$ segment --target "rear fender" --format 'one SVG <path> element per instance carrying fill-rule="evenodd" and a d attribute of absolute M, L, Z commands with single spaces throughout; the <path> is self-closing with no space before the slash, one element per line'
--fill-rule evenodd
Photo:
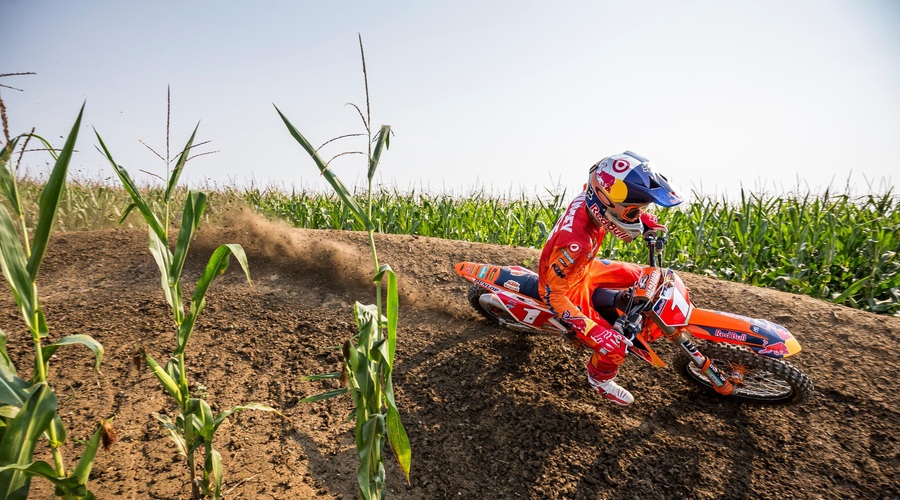
<path fill-rule="evenodd" d="M 487 282 L 506 290 L 534 298 L 538 298 L 537 283 L 537 274 L 526 268 L 519 266 L 500 266 L 470 262 L 461 262 L 455 265 L 455 270 L 458 275 L 472 282 Z"/>
<path fill-rule="evenodd" d="M 724 312 L 695 308 L 692 312 L 687 330 L 697 339 L 720 343 L 729 343 L 748 347 L 759 355 L 778 359 L 794 355 L 801 351 L 801 345 L 788 330 L 782 326 L 766 320 L 756 319 Z"/>
<path fill-rule="evenodd" d="M 454 266 L 456 273 L 460 276 L 470 281 L 480 280 L 493 283 L 495 279 L 499 276 L 500 270 L 500 266 L 471 262 L 460 262 Z"/>
<path fill-rule="evenodd" d="M 508 279 L 535 273 L 527 269 L 519 266 L 499 266 L 469 262 L 460 262 L 455 267 L 457 274 L 492 293 L 499 300 L 493 304 L 502 308 L 519 322 L 534 328 L 562 332 L 568 330 L 548 307 L 529 296 L 518 291 L 519 285 L 516 281 Z"/>

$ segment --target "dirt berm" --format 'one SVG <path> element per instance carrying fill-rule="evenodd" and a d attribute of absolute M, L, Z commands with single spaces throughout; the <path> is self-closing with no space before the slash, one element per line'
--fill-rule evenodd
<path fill-rule="evenodd" d="M 394 383 L 403 420 L 412 445 L 412 474 L 408 484 L 387 451 L 388 497 L 401 499 L 588 498 L 900 498 L 900 397 L 894 385 L 900 372 L 900 319 L 870 314 L 805 297 L 683 274 L 698 306 L 772 320 L 792 330 L 804 349 L 790 360 L 808 374 L 817 388 L 813 399 L 799 406 L 769 407 L 736 404 L 704 393 L 682 381 L 671 368 L 658 369 L 631 357 L 619 379 L 636 397 L 635 405 L 623 409 L 598 398 L 584 380 L 587 352 L 575 350 L 564 339 L 519 334 L 489 326 L 470 309 L 465 299 L 466 283 L 454 275 L 453 264 L 463 260 L 535 266 L 539 251 L 411 236 L 377 235 L 378 257 L 398 273 L 401 289 L 401 318 Z M 240 243 L 248 254 L 253 282 L 248 284 L 236 262 L 209 289 L 206 308 L 186 349 L 190 381 L 218 412 L 246 402 L 264 402 L 281 410 L 287 418 L 251 410 L 236 413 L 221 427 L 214 443 L 223 457 L 228 499 L 356 498 L 356 459 L 349 397 L 309 404 L 297 400 L 329 389 L 329 383 L 301 381 L 300 376 L 338 370 L 341 359 L 333 347 L 354 334 L 353 302 L 374 303 L 373 270 L 365 233 L 290 229 L 245 213 L 220 226 L 202 226 L 185 270 L 185 284 L 194 284 L 217 244 Z M 64 452 L 70 468 L 99 420 L 113 416 L 119 442 L 98 457 L 89 483 L 100 499 L 189 498 L 186 466 L 153 414 L 175 415 L 175 405 L 149 370 L 132 366 L 132 354 L 139 345 L 163 363 L 174 348 L 173 326 L 143 229 L 54 234 L 38 281 L 52 339 L 75 333 L 90 334 L 106 348 L 101 374 L 94 373 L 89 349 L 66 345 L 51 361 L 51 376 L 69 436 Z M 10 338 L 8 347 L 22 377 L 30 376 L 33 349 L 9 293 L 2 294 L 0 326 Z M 35 479 L 32 498 L 45 498 L 53 493 L 47 484 Z M 655 345 L 664 359 L 671 360 L 674 348 L 662 340 Z"/>

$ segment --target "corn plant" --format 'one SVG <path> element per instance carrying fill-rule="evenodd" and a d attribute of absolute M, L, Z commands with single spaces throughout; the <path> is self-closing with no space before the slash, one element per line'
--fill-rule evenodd
<path fill-rule="evenodd" d="M 132 199 L 132 204 L 125 210 L 126 214 L 136 208 L 149 227 L 149 249 L 160 271 L 162 289 L 173 314 L 176 346 L 168 361 L 162 366 L 144 349 L 140 350 L 142 357 L 164 388 L 179 405 L 180 414 L 173 420 L 166 416 L 157 416 L 165 430 L 187 462 L 194 500 L 204 496 L 222 497 L 223 472 L 221 454 L 212 446 L 215 432 L 228 416 L 238 410 L 253 409 L 278 413 L 274 408 L 258 403 L 241 405 L 214 415 L 209 404 L 202 398 L 192 397 L 186 369 L 185 351 L 197 319 L 205 305 L 205 296 L 213 280 L 227 270 L 232 255 L 239 263 L 250 282 L 248 262 L 243 248 L 237 244 L 222 244 L 214 251 L 194 289 L 188 310 L 185 308 L 181 280 L 190 244 L 198 228 L 206 206 L 207 196 L 204 192 L 190 191 L 184 205 L 180 230 L 172 252 L 170 248 L 169 229 L 170 206 L 175 187 L 192 150 L 197 127 L 180 153 L 173 159 L 165 158 L 167 171 L 174 161 L 174 168 L 167 172 L 168 181 L 163 201 L 164 216 L 159 218 L 141 194 L 125 168 L 116 163 L 99 134 L 95 131 L 101 149 Z M 201 478 L 196 477 L 195 451 L 202 446 L 205 453 Z"/>
<path fill-rule="evenodd" d="M 59 347 L 80 343 L 93 351 L 97 373 L 104 353 L 102 345 L 90 336 L 81 334 L 70 335 L 45 345 L 50 332 L 39 299 L 36 281 L 64 189 L 68 166 L 73 152 L 84 109 L 83 105 L 62 149 L 57 153 L 44 138 L 26 133 L 10 139 L 4 107 L 3 124 L 6 143 L 0 152 L 0 187 L 15 215 L 15 222 L 5 205 L 0 204 L 0 264 L 17 306 L 31 335 L 35 353 L 33 374 L 30 382 L 20 378 L 6 348 L 7 335 L 0 329 L 0 500 L 28 498 L 31 477 L 42 477 L 54 483 L 56 495 L 69 499 L 91 499 L 95 496 L 87 488 L 87 482 L 102 435 L 109 430 L 108 423 L 101 424 L 88 443 L 74 470 L 67 470 L 61 448 L 66 439 L 66 432 L 58 413 L 58 401 L 48 379 L 49 361 Z M 54 158 L 55 164 L 48 180 L 41 192 L 37 224 L 32 231 L 33 239 L 29 241 L 29 229 L 19 193 L 16 170 L 12 160 L 20 140 L 22 153 L 32 137 L 42 142 Z M 34 451 L 42 437 L 48 441 L 54 464 L 33 460 Z"/>
<path fill-rule="evenodd" d="M 383 452 L 386 441 L 390 443 L 399 464 L 408 481 L 411 462 L 411 453 L 408 437 L 402 424 L 393 391 L 392 376 L 395 355 L 399 310 L 397 279 L 389 265 L 379 265 L 374 239 L 375 222 L 372 216 L 372 181 L 383 149 L 389 146 L 390 125 L 382 125 L 373 140 L 368 95 L 368 87 L 366 83 L 366 115 L 354 104 L 362 119 L 368 140 L 368 169 L 367 210 L 363 210 L 360 204 L 328 166 L 311 144 L 276 107 L 277 111 L 290 133 L 311 157 L 360 226 L 367 232 L 375 271 L 376 304 L 365 305 L 355 302 L 354 313 L 358 329 L 355 345 L 350 338 L 343 344 L 344 372 L 307 377 L 310 380 L 347 377 L 348 387 L 305 398 L 304 403 L 341 395 L 349 392 L 354 403 L 355 432 L 359 463 L 357 478 L 361 496 L 366 499 L 382 499 L 385 493 L 385 476 Z M 366 74 L 362 41 L 359 37 L 364 78 Z M 386 303 L 382 299 L 383 288 L 386 295 Z"/>

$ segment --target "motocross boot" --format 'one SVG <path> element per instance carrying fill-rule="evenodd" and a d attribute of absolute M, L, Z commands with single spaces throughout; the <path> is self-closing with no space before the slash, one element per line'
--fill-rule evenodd
<path fill-rule="evenodd" d="M 597 380 L 589 375 L 588 380 L 591 386 L 606 398 L 617 404 L 625 406 L 632 404 L 634 402 L 634 398 L 630 392 L 616 383 L 615 383 L 614 379 L 604 380 Z"/>

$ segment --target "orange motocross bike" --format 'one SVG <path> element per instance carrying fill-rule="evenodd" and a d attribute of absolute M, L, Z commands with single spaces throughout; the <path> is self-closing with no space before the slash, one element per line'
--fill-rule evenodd
<path fill-rule="evenodd" d="M 662 267 L 661 262 L 665 239 L 648 236 L 644 238 L 649 251 L 649 262 L 634 285 L 626 290 L 611 291 L 610 307 L 598 310 L 630 343 L 629 352 L 659 368 L 667 365 L 653 350 L 650 344 L 662 336 L 680 346 L 674 362 L 675 369 L 689 381 L 717 394 L 740 401 L 774 404 L 792 404 L 806 401 L 813 392 L 813 385 L 806 374 L 783 359 L 800 352 L 800 344 L 786 328 L 769 321 L 695 307 L 690 298 L 689 290 L 674 270 Z M 530 333 L 548 333 L 576 339 L 575 332 L 543 303 L 538 295 L 538 274 L 519 266 L 500 266 L 462 261 L 455 266 L 456 273 L 473 283 L 467 293 L 470 305 L 489 321 L 512 330 Z"/>

